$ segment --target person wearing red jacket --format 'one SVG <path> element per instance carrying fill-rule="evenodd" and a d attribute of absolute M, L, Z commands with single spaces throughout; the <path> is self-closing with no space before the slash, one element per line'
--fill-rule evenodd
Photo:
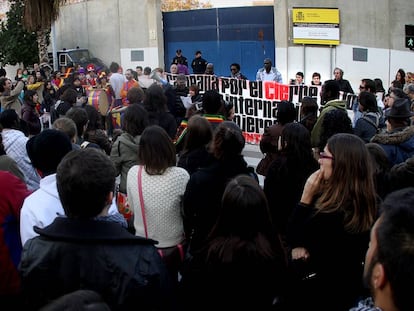
<path fill-rule="evenodd" d="M 0 301 L 2 301 L 2 309 L 9 310 L 18 309 L 20 298 L 20 277 L 17 269 L 20 262 L 22 247 L 20 237 L 20 231 L 19 227 L 20 219 L 20 212 L 24 199 L 32 192 L 27 189 L 26 184 L 20 179 L 8 171 L 0 171 L 0 185 L 2 192 L 0 199 Z"/>

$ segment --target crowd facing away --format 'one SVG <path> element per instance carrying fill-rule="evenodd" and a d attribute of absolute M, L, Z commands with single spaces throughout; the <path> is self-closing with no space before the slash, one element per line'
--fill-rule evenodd
<path fill-rule="evenodd" d="M 36 65 L 31 73 L 18 70 L 14 81 L 0 71 L 0 188 L 0 301 L 2 310 L 44 310 L 276 310 L 413 311 L 412 286 L 414 278 L 414 83 L 402 69 L 387 91 L 377 79 L 361 79 L 358 96 L 353 105 L 353 119 L 349 117 L 346 101 L 340 100 L 341 92 L 354 93 L 340 68 L 334 69 L 334 79 L 320 82 L 320 75 L 315 75 L 315 84 L 321 83 L 321 106 L 314 98 L 305 97 L 299 105 L 286 101 L 279 102 L 274 124 L 265 129 L 259 146 L 263 156 L 257 167 L 249 166 L 242 153 L 246 143 L 243 132 L 233 120 L 235 109 L 215 90 L 200 92 L 196 85 L 187 85 L 186 72 L 177 72 L 188 66 L 179 49 L 170 71 L 178 76 L 173 85 L 167 82 L 162 69 L 140 68 L 123 70 L 113 61 L 109 73 L 96 71 L 93 66 L 55 72 L 49 77 Z M 268 58 L 258 71 L 257 79 L 281 81 L 281 76 Z M 231 64 L 231 78 L 244 79 L 238 64 Z M 206 73 L 207 63 L 198 52 L 194 65 L 203 67 L 199 73 Z M 303 74 L 297 73 L 297 83 L 303 83 Z M 263 175 L 264 184 L 260 185 L 258 175 Z"/>

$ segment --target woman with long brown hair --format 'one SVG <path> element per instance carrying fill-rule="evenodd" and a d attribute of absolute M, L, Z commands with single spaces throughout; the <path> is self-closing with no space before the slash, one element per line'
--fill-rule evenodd
<path fill-rule="evenodd" d="M 305 302 L 308 309 L 314 307 L 320 310 L 348 310 L 364 292 L 361 278 L 363 270 L 362 263 L 368 246 L 370 229 L 377 217 L 377 197 L 373 177 L 371 159 L 367 148 L 362 140 L 354 134 L 334 134 L 328 141 L 319 159 L 320 168 L 309 177 L 305 185 L 300 202 L 295 210 L 288 227 L 288 241 L 291 248 L 292 264 L 294 268 L 300 266 L 305 268 L 306 273 L 301 275 L 295 295 L 296 301 Z M 338 291 L 340 285 L 346 291 Z"/>
<path fill-rule="evenodd" d="M 176 154 L 174 146 L 166 131 L 158 125 L 153 125 L 148 127 L 142 132 L 137 153 L 138 164 L 131 167 L 128 173 L 126 186 L 128 200 L 134 214 L 134 224 L 136 235 L 152 239 L 158 241 L 157 247 L 172 277 L 174 282 L 178 282 L 178 269 L 183 259 L 185 239 L 181 205 L 181 201 L 190 177 L 186 170 L 176 166 Z"/>

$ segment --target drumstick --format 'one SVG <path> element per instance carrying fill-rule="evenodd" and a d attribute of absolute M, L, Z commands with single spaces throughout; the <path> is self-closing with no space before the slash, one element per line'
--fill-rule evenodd
<path fill-rule="evenodd" d="M 119 108 L 117 107 L 114 108 L 109 112 L 113 114 L 114 113 L 118 113 L 122 112 L 128 108 L 128 106 L 123 106 Z"/>

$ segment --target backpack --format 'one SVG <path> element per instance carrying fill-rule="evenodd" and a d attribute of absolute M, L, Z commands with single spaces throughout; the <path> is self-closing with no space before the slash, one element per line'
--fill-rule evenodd
<path fill-rule="evenodd" d="M 379 125 L 379 121 L 380 117 L 376 114 L 369 114 L 375 116 L 376 118 L 376 122 L 375 122 L 365 115 L 360 118 L 364 119 L 366 121 L 376 129 L 376 133 L 379 133 L 380 131 Z"/>

